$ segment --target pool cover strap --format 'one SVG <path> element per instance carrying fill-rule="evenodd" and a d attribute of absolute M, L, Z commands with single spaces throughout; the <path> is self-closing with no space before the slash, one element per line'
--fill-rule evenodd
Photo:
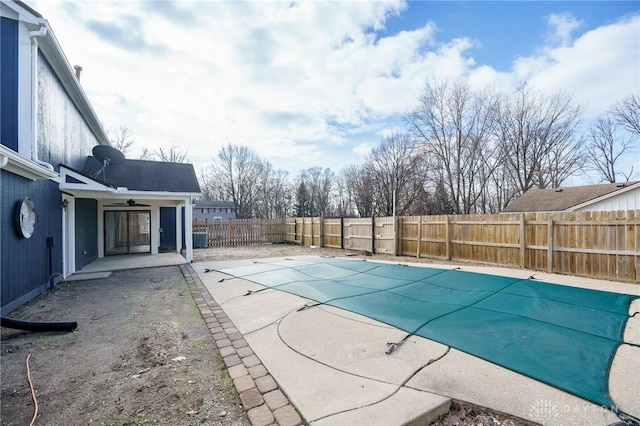
<path fill-rule="evenodd" d="M 564 286 L 533 280 L 474 273 L 457 270 L 410 266 L 331 258 L 315 258 L 269 263 L 261 263 L 219 271 L 255 283 L 360 314 L 401 329 L 412 335 L 418 335 L 455 348 L 607 407 L 617 410 L 608 393 L 608 378 L 612 360 L 619 345 L 623 343 L 623 334 L 630 304 L 637 296 Z M 390 343 L 391 350 L 400 343 Z"/>

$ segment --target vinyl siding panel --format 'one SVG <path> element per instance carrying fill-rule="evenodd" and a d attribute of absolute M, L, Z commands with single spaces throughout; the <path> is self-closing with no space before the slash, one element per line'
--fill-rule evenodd
<path fill-rule="evenodd" d="M 0 185 L 1 209 L 0 239 L 1 263 L 0 275 L 1 279 L 2 312 L 9 311 L 30 299 L 45 288 L 51 274 L 62 271 L 62 255 L 61 210 L 59 206 L 60 201 L 56 183 L 45 180 L 31 181 L 1 169 Z M 23 239 L 16 230 L 15 213 L 18 203 L 26 197 L 30 197 L 34 201 L 36 212 L 36 223 L 33 235 L 30 239 Z M 47 246 L 47 237 L 53 237 L 54 247 L 50 250 Z"/>
<path fill-rule="evenodd" d="M 0 91 L 1 95 L 0 100 L 0 133 L 1 143 L 14 151 L 18 152 L 18 22 L 4 17 L 0 19 Z"/>
<path fill-rule="evenodd" d="M 81 169 L 87 156 L 91 154 L 92 147 L 100 143 L 89 127 L 42 54 L 39 54 L 38 67 L 38 127 L 37 131 L 38 143 L 38 155 L 40 160 L 48 162 L 58 169 L 60 164 L 64 164 L 78 170 Z"/>
<path fill-rule="evenodd" d="M 98 202 L 94 199 L 75 199 L 76 205 L 75 227 L 76 239 L 75 252 L 76 268 L 79 269 L 85 266 L 98 257 Z"/>

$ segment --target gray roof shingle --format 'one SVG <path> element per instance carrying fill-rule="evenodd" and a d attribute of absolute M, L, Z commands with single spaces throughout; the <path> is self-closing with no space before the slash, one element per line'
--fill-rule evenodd
<path fill-rule="evenodd" d="M 122 164 L 108 166 L 104 172 L 96 175 L 93 179 L 104 184 L 115 187 L 125 187 L 130 190 L 164 192 L 195 193 L 201 192 L 193 165 L 188 163 L 175 163 L 141 160 L 126 159 Z M 101 169 L 102 163 L 92 156 L 88 156 L 80 172 L 87 176 L 93 176 Z"/>
<path fill-rule="evenodd" d="M 578 205 L 586 202 L 617 191 L 636 183 L 637 182 L 627 182 L 625 183 L 614 183 L 569 187 L 540 189 L 530 190 L 526 192 L 503 209 L 502 212 L 541 212 L 564 211 Z"/>

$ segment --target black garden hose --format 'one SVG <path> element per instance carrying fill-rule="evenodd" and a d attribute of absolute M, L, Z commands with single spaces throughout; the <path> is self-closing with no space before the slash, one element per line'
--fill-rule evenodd
<path fill-rule="evenodd" d="M 25 321 L 4 317 L 0 317 L 0 324 L 2 327 L 37 332 L 46 332 L 55 331 L 70 332 L 77 328 L 77 322 L 41 322 Z"/>

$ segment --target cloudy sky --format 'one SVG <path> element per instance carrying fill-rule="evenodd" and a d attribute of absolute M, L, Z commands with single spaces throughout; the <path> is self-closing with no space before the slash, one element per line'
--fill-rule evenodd
<path fill-rule="evenodd" d="M 132 158 L 144 147 L 152 151 L 176 145 L 198 169 L 210 163 L 224 143 L 245 144 L 276 167 L 297 175 L 300 170 L 321 165 L 338 173 L 345 165 L 361 163 L 372 146 L 376 146 L 384 135 L 403 128 L 402 116 L 414 107 L 426 81 L 445 78 L 468 78 L 473 87 L 493 86 L 509 92 L 525 80 L 542 91 L 572 93 L 576 102 L 585 108 L 585 120 L 592 119 L 628 94 L 640 91 L 640 3 L 636 1 L 496 1 L 429 1 L 415 2 L 393 1 L 207 1 L 85 1 L 27 0 L 50 24 L 71 65 L 82 65 L 81 83 L 104 126 L 127 126 L 137 140 Z"/>

